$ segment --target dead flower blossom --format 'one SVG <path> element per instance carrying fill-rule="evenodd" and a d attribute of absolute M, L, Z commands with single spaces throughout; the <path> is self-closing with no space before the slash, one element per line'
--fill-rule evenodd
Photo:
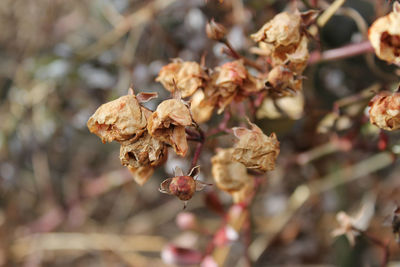
<path fill-rule="evenodd" d="M 214 102 L 209 100 L 211 99 L 207 99 L 203 91 L 204 90 L 197 90 L 191 99 L 190 110 L 193 117 L 193 120 L 197 122 L 198 123 L 202 123 L 207 121 L 211 118 L 214 108 Z"/>
<path fill-rule="evenodd" d="M 369 29 L 368 34 L 369 39 L 374 49 L 377 56 L 381 59 L 386 61 L 390 63 L 400 64 L 400 3 L 394 1 L 393 7 L 393 11 L 387 15 L 376 20 Z"/>
<path fill-rule="evenodd" d="M 103 143 L 107 142 L 133 140 L 140 137 L 146 129 L 146 119 L 141 107 L 137 99 L 134 95 L 126 95 L 112 101 L 101 105 L 89 119 L 87 125 L 90 131 L 100 137 Z"/>
<path fill-rule="evenodd" d="M 163 67 L 159 73 L 158 78 L 157 76 L 156 81 L 160 82 L 168 91 L 173 92 L 177 89 L 181 94 L 183 98 L 193 95 L 196 90 L 203 87 L 207 76 L 205 72 L 200 65 L 196 62 L 186 61 L 182 61 L 176 58 L 173 62 Z"/>
<path fill-rule="evenodd" d="M 121 143 L 120 152 L 120 156 L 121 164 L 128 167 L 132 173 L 136 182 L 141 185 L 145 183 L 152 174 L 155 167 L 160 165 L 164 163 L 167 158 L 167 146 L 162 142 L 156 139 L 146 132 L 140 137 L 136 140 L 132 141 L 126 141 Z"/>
<path fill-rule="evenodd" d="M 212 174 L 218 188 L 231 194 L 238 192 L 245 187 L 245 185 L 249 183 L 249 180 L 254 179 L 249 175 L 247 173 L 247 169 L 242 163 L 238 162 L 233 159 L 233 148 L 226 149 L 221 149 L 211 158 L 212 166 Z"/>
<path fill-rule="evenodd" d="M 179 99 L 169 99 L 160 103 L 157 108 L 153 113 L 148 120 L 147 128 L 149 133 L 154 137 L 172 146 L 177 154 L 181 156 L 185 156 L 187 152 L 188 147 L 185 130 L 185 126 L 189 126 L 192 125 L 192 119 L 188 107 Z"/>
<path fill-rule="evenodd" d="M 370 122 L 375 125 L 382 129 L 390 131 L 400 129 L 400 92 L 396 92 L 392 93 L 387 91 L 383 91 L 378 94 L 371 100 L 369 104 L 370 108 L 369 112 L 370 116 Z"/>
<path fill-rule="evenodd" d="M 241 97 L 246 96 L 251 93 L 256 92 L 263 88 L 261 81 L 249 73 L 245 67 L 242 60 L 238 60 L 226 63 L 219 67 L 216 67 L 212 76 L 211 81 L 205 89 L 205 95 L 210 102 L 215 103 L 219 107 L 218 114 L 220 114 L 225 108 L 228 105 L 235 99 L 241 99 Z"/>
<path fill-rule="evenodd" d="M 238 142 L 235 144 L 233 153 L 232 155 L 233 159 L 244 164 L 247 168 L 252 169 L 258 170 L 263 172 L 273 170 L 275 167 L 275 163 L 276 159 L 279 154 L 280 150 L 279 142 L 274 132 L 269 136 L 265 135 L 259 127 L 254 124 L 249 122 L 252 128 L 251 130 L 241 127 L 236 127 L 232 129 L 236 137 L 239 138 Z"/>

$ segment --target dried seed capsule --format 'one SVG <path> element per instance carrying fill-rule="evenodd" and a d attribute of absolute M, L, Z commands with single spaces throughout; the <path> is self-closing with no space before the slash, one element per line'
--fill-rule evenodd
<path fill-rule="evenodd" d="M 215 21 L 213 18 L 211 21 L 206 24 L 206 33 L 208 37 L 209 38 L 216 41 L 220 41 L 224 39 L 226 34 L 226 30 L 224 26 L 223 25 L 216 22 Z"/>

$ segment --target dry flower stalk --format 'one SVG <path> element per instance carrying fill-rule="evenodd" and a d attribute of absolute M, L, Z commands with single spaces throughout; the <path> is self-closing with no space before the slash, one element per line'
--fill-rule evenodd
<path fill-rule="evenodd" d="M 234 150 L 232 154 L 233 159 L 243 164 L 248 168 L 258 170 L 263 172 L 267 171 L 274 170 L 275 164 L 276 159 L 279 154 L 280 150 L 279 142 L 274 132 L 269 136 L 265 135 L 259 127 L 254 124 L 250 123 L 252 127 L 251 130 L 241 127 L 237 127 L 233 128 L 234 135 L 240 140 L 234 145 Z"/>
<path fill-rule="evenodd" d="M 140 137 L 145 130 L 146 126 L 146 119 L 139 103 L 134 95 L 126 95 L 100 106 L 92 116 L 88 119 L 87 125 L 90 131 L 100 137 L 103 143 L 114 141 L 114 140 L 119 142 L 129 140 L 134 140 Z"/>
<path fill-rule="evenodd" d="M 370 108 L 369 112 L 370 116 L 370 122 L 375 125 L 382 129 L 390 131 L 400 129 L 400 92 L 390 93 L 392 92 L 384 91 L 378 94 L 371 100 L 369 104 Z"/>
<path fill-rule="evenodd" d="M 400 3 L 394 1 L 393 7 L 393 11 L 387 15 L 376 20 L 369 29 L 368 36 L 377 56 L 381 59 L 386 61 L 390 63 L 400 64 Z"/>
<path fill-rule="evenodd" d="M 192 119 L 188 108 L 181 100 L 177 99 L 168 99 L 159 104 L 156 110 L 150 117 L 148 120 L 147 128 L 149 133 L 154 137 L 172 146 L 177 154 L 181 156 L 185 156 L 187 152 L 188 147 L 185 130 L 185 126 L 190 126 L 192 123 Z"/>
<path fill-rule="evenodd" d="M 171 63 L 163 67 L 159 73 L 158 78 L 157 76 L 156 81 L 160 82 L 168 91 L 173 92 L 177 89 L 181 94 L 183 98 L 193 95 L 196 90 L 203 87 L 207 78 L 206 74 L 202 68 L 197 62 L 183 61 L 176 59 Z"/>

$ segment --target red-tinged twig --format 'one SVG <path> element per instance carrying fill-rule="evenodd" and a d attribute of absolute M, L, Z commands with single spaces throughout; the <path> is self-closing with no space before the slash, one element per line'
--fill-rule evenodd
<path fill-rule="evenodd" d="M 324 51 L 322 53 L 318 51 L 312 52 L 309 59 L 309 63 L 310 65 L 326 61 L 336 60 L 351 57 L 362 54 L 369 53 L 373 52 L 374 50 L 372 46 L 368 40 L 359 43 L 351 44 L 342 47 Z"/>

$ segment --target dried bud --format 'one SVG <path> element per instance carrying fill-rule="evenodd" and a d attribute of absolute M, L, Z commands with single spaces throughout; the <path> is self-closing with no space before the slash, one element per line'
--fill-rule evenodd
<path fill-rule="evenodd" d="M 382 129 L 390 131 L 400 129 L 400 92 L 393 93 L 385 91 L 378 94 L 371 100 L 369 104 L 370 108 L 369 112 L 370 116 L 370 122 L 375 125 Z"/>
<path fill-rule="evenodd" d="M 400 64 L 400 3 L 396 2 L 393 5 L 393 11 L 387 15 L 376 20 L 369 29 L 368 36 L 377 56 L 381 59 L 386 61 L 390 63 Z"/>
<path fill-rule="evenodd" d="M 211 99 L 216 100 L 219 107 L 218 113 L 221 113 L 227 105 L 229 105 L 235 97 L 245 96 L 250 93 L 259 91 L 262 87 L 261 82 L 256 78 L 247 72 L 242 60 L 238 60 L 226 63 L 221 66 L 216 68 L 214 73 L 212 76 L 211 86 L 206 87 L 205 94 Z"/>
<path fill-rule="evenodd" d="M 188 62 L 190 61 L 183 62 L 179 60 L 175 60 L 175 61 L 163 67 L 160 72 L 156 80 L 162 84 L 169 92 L 174 92 L 176 87 L 180 92 L 183 98 L 190 96 L 198 89 L 203 87 L 207 76 L 201 66 L 196 62 Z"/>
<path fill-rule="evenodd" d="M 160 165 L 166 161 L 167 155 L 167 149 L 166 145 L 162 142 L 154 138 L 146 132 L 139 139 L 132 141 L 126 141 L 121 143 L 120 152 L 120 156 L 121 164 L 128 167 L 132 173 L 137 183 L 141 185 L 145 183 L 152 174 L 153 172 L 153 168 Z"/>
<path fill-rule="evenodd" d="M 140 137 L 145 130 L 146 126 L 146 119 L 139 103 L 134 95 L 126 95 L 105 104 L 101 105 L 89 119 L 87 125 L 90 131 L 100 137 L 103 143 L 115 140 L 119 142 L 129 140 L 134 140 Z"/>
<path fill-rule="evenodd" d="M 222 24 L 216 23 L 214 19 L 211 20 L 211 21 L 206 24 L 206 33 L 208 37 L 209 38 L 216 41 L 220 41 L 224 39 L 226 34 L 226 30 L 224 26 Z"/>
<path fill-rule="evenodd" d="M 188 146 L 185 131 L 185 126 L 190 126 L 192 123 L 192 119 L 188 108 L 181 100 L 175 99 L 164 100 L 157 108 L 156 111 L 152 114 L 148 120 L 147 128 L 150 134 L 154 137 L 173 146 L 176 153 L 181 156 L 185 156 L 188 149 Z"/>
<path fill-rule="evenodd" d="M 234 134 L 239 140 L 235 145 L 234 150 L 232 155 L 233 159 L 244 164 L 247 168 L 259 170 L 264 172 L 275 169 L 275 163 L 276 159 L 280 152 L 279 143 L 274 132 L 269 137 L 264 134 L 259 127 L 251 123 L 252 128 L 251 130 L 241 127 L 237 127 L 233 128 Z"/>
<path fill-rule="evenodd" d="M 203 190 L 207 184 L 203 182 L 197 180 L 197 175 L 198 177 L 201 167 L 197 166 L 192 169 L 188 175 L 184 175 L 181 169 L 178 167 L 175 168 L 175 177 L 164 180 L 161 184 L 159 190 L 162 193 L 164 193 L 177 196 L 180 200 L 185 201 L 185 207 L 186 205 L 186 201 L 190 200 L 193 196 L 196 191 Z"/>
<path fill-rule="evenodd" d="M 264 99 L 260 107 L 257 111 L 256 116 L 259 119 L 265 118 L 272 119 L 277 119 L 283 117 L 288 117 L 291 119 L 296 120 L 301 118 L 303 114 L 304 104 L 304 97 L 301 91 L 295 94 L 296 95 L 282 97 L 277 99 L 269 98 Z"/>
<path fill-rule="evenodd" d="M 257 32 L 251 35 L 252 39 L 257 42 L 264 42 L 272 45 L 275 47 L 282 46 L 286 46 L 299 43 L 301 36 L 300 28 L 301 24 L 301 17 L 299 12 L 291 13 L 284 12 L 278 14 L 271 20 L 267 23 Z"/>
<path fill-rule="evenodd" d="M 248 182 L 252 177 L 247 174 L 247 170 L 245 166 L 241 163 L 234 161 L 232 155 L 234 150 L 232 148 L 228 149 L 222 149 L 218 151 L 216 155 L 211 158 L 212 166 L 212 174 L 218 188 L 229 193 L 239 192 Z"/>
<path fill-rule="evenodd" d="M 194 118 L 192 119 L 198 123 L 202 123 L 207 121 L 211 118 L 213 110 L 215 105 L 214 102 L 216 102 L 211 100 L 213 99 L 207 98 L 206 98 L 204 93 L 202 90 L 198 90 L 192 97 L 191 99 L 190 110 L 193 117 Z"/>

